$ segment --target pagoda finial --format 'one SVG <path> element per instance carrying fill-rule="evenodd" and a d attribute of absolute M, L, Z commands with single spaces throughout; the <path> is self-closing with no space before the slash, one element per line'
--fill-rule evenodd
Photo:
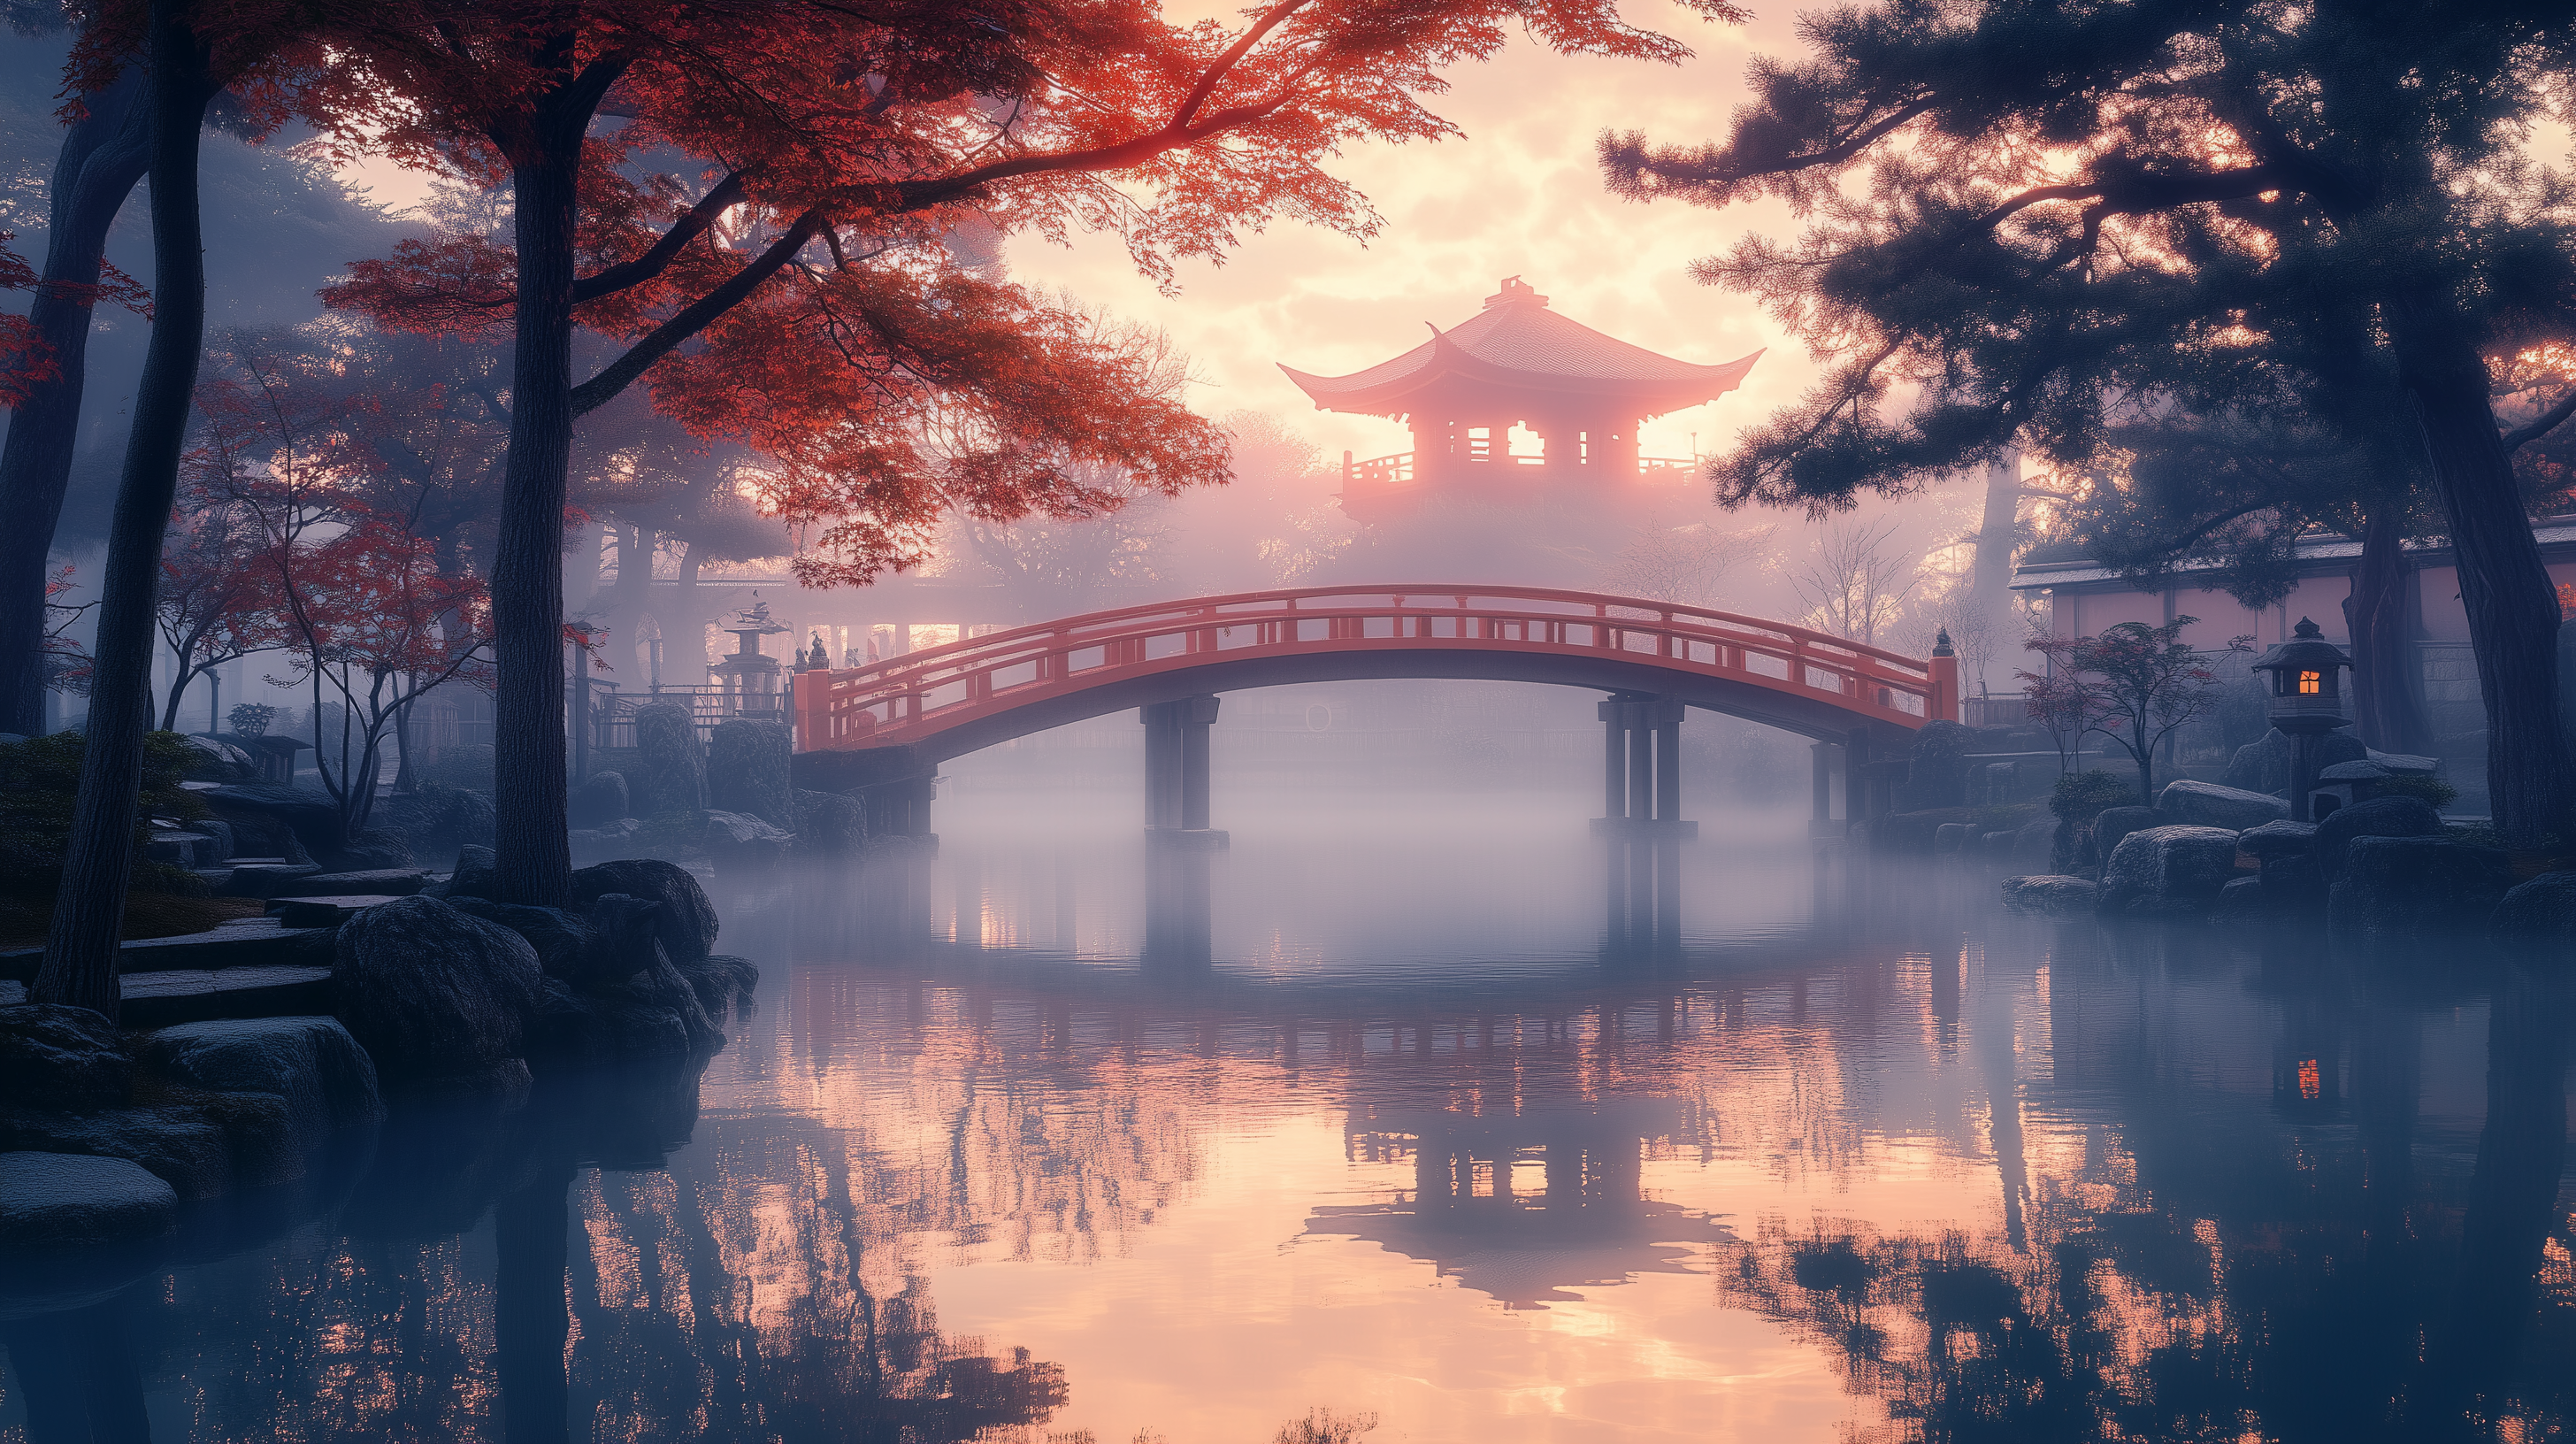
<path fill-rule="evenodd" d="M 1497 294 L 1487 297 L 1483 303 L 1486 308 L 1514 302 L 1532 302 L 1541 307 L 1548 306 L 1548 298 L 1535 292 L 1534 288 L 1524 282 L 1520 276 L 1503 277 Z"/>

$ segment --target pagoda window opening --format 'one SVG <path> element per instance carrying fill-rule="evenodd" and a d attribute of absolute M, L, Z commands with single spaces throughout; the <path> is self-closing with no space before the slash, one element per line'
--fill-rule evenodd
<path fill-rule="evenodd" d="M 1479 461 L 1491 460 L 1493 455 L 1493 427 L 1470 427 L 1467 433 L 1469 440 L 1468 452 L 1471 459 Z"/>
<path fill-rule="evenodd" d="M 1591 459 L 1589 431 L 1577 431 L 1577 465 L 1588 465 Z"/>
<path fill-rule="evenodd" d="M 1522 424 L 1515 423 L 1508 431 L 1508 452 L 1511 458 L 1522 464 L 1543 464 L 1546 458 L 1546 437 Z"/>

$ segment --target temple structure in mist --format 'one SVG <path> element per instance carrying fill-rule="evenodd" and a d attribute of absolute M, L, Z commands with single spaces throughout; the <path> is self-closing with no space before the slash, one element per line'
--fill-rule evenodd
<path fill-rule="evenodd" d="M 1561 314 L 1520 277 L 1509 277 L 1475 317 L 1398 356 L 1346 376 L 1323 377 L 1280 366 L 1320 409 L 1403 420 L 1413 433 L 1413 451 L 1359 462 L 1345 455 L 1343 509 L 1359 521 L 1395 520 L 1433 497 L 1525 503 L 1562 488 L 1606 499 L 1688 474 L 1691 459 L 1641 457 L 1636 437 L 1641 422 L 1715 399 L 1737 387 L 1762 353 L 1715 365 L 1702 365 L 1661 355 L 1589 328 Z M 1515 427 L 1529 434 L 1523 450 L 1512 446 Z"/>

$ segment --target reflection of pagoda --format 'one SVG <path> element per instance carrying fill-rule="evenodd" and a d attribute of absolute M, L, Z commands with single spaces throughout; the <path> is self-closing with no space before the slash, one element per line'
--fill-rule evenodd
<path fill-rule="evenodd" d="M 1735 1238 L 1723 1224 L 1671 1203 L 1644 1199 L 1640 1184 L 1644 1139 L 1678 1132 L 1670 1104 L 1644 1101 L 1603 1104 L 1598 1110 L 1472 1114 L 1432 1109 L 1369 1109 L 1355 1112 L 1345 1130 L 1351 1156 L 1381 1163 L 1413 1157 L 1416 1186 L 1411 1197 L 1375 1205 L 1316 1206 L 1308 1234 L 1354 1236 L 1438 1266 L 1440 1272 L 1519 1309 L 1580 1298 L 1567 1287 L 1617 1284 L 1638 1273 L 1681 1273 L 1701 1247 Z"/>
<path fill-rule="evenodd" d="M 1525 502 L 1550 487 L 1629 491 L 1655 473 L 1689 473 L 1691 461 L 1640 458 L 1635 432 L 1642 421 L 1713 400 L 1738 386 L 1761 353 L 1719 365 L 1701 365 L 1667 357 L 1592 330 L 1549 309 L 1547 299 L 1513 276 L 1472 319 L 1391 360 L 1345 376 L 1323 377 L 1280 367 L 1321 409 L 1404 420 L 1414 433 L 1412 452 L 1345 466 L 1343 507 L 1358 520 L 1372 521 L 1401 516 L 1430 494 Z M 1516 425 L 1536 434 L 1537 454 L 1512 455 L 1509 435 Z"/>
<path fill-rule="evenodd" d="M 739 613 L 734 623 L 719 628 L 738 637 L 738 648 L 708 669 L 722 690 L 728 712 L 746 716 L 778 718 L 784 717 L 780 698 L 782 660 L 762 653 L 760 638 L 791 630 L 771 617 L 767 604 L 754 593 L 755 605 Z"/>

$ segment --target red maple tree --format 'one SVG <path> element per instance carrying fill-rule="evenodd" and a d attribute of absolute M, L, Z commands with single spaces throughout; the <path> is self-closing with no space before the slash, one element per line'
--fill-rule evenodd
<path fill-rule="evenodd" d="M 1555 50 L 1672 61 L 1686 49 L 1622 21 L 1615 0 L 1432 0 L 1411 4 L 1276 0 L 1238 22 L 1174 23 L 1144 0 L 1011 0 L 975 6 L 908 0 L 862 10 L 823 0 L 571 0 L 549 5 L 408 1 L 353 10 L 313 96 L 336 142 L 511 188 L 510 237 L 447 233 L 354 274 L 331 298 L 396 326 L 513 332 L 512 430 L 493 583 L 501 674 L 496 720 L 500 871 L 514 902 L 555 902 L 568 884 L 561 722 L 561 520 L 575 419 L 648 375 L 657 400 L 707 433 L 740 435 L 785 460 L 776 505 L 829 521 L 808 577 L 860 581 L 907 555 L 907 539 L 953 502 L 981 517 L 1092 514 L 1110 503 L 1079 469 L 1102 462 L 1165 491 L 1225 477 L 1221 434 L 1166 394 L 1138 394 L 1135 366 L 1076 311 L 959 267 L 941 241 L 954 233 L 1117 231 L 1142 270 L 1168 282 L 1178 257 L 1221 259 L 1239 231 L 1285 217 L 1365 236 L 1379 224 L 1363 196 L 1323 167 L 1345 145 L 1455 134 L 1420 98 L 1442 90 L 1441 68 L 1497 52 L 1514 25 Z M 918 438 L 934 409 L 974 444 L 932 456 Z M 610 340 L 603 362 L 575 384 L 575 327 Z M 1726 0 L 1687 0 L 1702 15 L 1739 18 Z"/>

